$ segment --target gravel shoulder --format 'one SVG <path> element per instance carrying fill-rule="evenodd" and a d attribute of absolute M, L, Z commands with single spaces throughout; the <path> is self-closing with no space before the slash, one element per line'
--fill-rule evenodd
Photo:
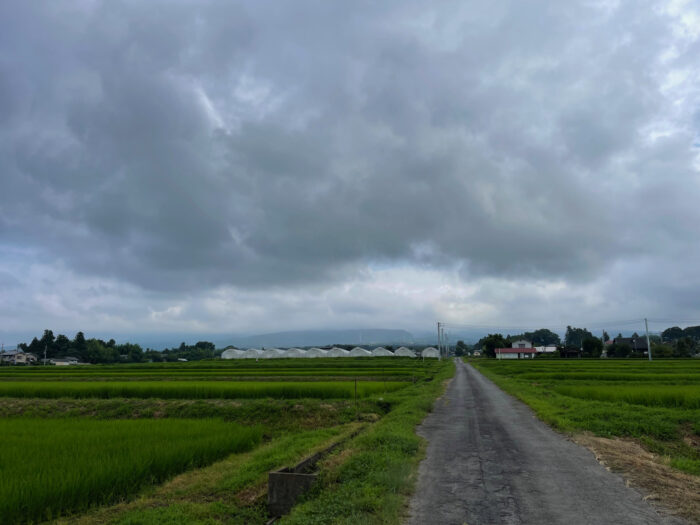
<path fill-rule="evenodd" d="M 469 525 L 515 524 L 597 524 L 635 525 L 648 524 L 685 524 L 683 520 L 667 515 L 644 500 L 639 492 L 627 486 L 622 478 L 601 466 L 590 451 L 572 442 L 537 419 L 527 406 L 508 395 L 473 368 L 457 360 L 455 375 L 444 396 L 437 401 L 432 412 L 419 427 L 418 433 L 428 440 L 427 454 L 420 466 L 416 492 L 410 503 L 408 525 L 422 525 L 427 523 Z"/>

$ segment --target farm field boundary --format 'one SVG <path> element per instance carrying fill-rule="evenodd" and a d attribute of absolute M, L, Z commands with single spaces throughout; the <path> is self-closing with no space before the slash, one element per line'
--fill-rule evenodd
<path fill-rule="evenodd" d="M 396 390 L 407 385 L 406 382 L 339 381 L 329 382 L 234 382 L 208 381 L 72 381 L 11 381 L 0 383 L 0 397 L 31 398 L 149 398 L 176 399 L 239 399 L 262 398 L 297 399 L 307 398 L 348 399 L 355 397 L 355 390 L 360 398 L 383 392 Z"/>

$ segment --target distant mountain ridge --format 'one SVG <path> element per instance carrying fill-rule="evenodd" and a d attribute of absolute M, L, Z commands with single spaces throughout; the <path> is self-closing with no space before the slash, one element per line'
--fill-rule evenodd
<path fill-rule="evenodd" d="M 236 346 L 245 348 L 256 347 L 283 347 L 306 346 L 321 346 L 333 344 L 350 344 L 365 345 L 399 343 L 410 344 L 414 342 L 414 336 L 406 330 L 392 329 L 354 329 L 352 330 L 319 330 L 289 331 L 255 335 L 244 337 L 232 337 L 232 344 Z"/>

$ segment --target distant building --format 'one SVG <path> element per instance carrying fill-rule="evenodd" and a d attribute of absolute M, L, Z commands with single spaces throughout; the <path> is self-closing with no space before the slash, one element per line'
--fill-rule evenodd
<path fill-rule="evenodd" d="M 621 345 L 625 344 L 629 346 L 633 351 L 643 352 L 647 352 L 647 343 L 645 337 L 635 337 L 627 338 L 621 337 L 613 339 L 613 343 L 617 345 Z"/>
<path fill-rule="evenodd" d="M 540 346 L 534 347 L 538 354 L 539 353 L 553 353 L 557 351 L 558 347 L 555 345 L 551 345 L 549 346 Z"/>
<path fill-rule="evenodd" d="M 495 355 L 497 359 L 531 359 L 535 357 L 537 352 L 535 348 L 529 347 L 514 347 L 510 348 L 495 348 Z"/>
<path fill-rule="evenodd" d="M 49 363 L 58 366 L 67 366 L 80 364 L 78 359 L 74 357 L 66 357 L 64 358 L 54 358 L 49 360 Z"/>
<path fill-rule="evenodd" d="M 529 341 L 522 339 L 520 340 L 514 341 L 512 344 L 512 348 L 532 348 L 532 343 Z"/>
<path fill-rule="evenodd" d="M 0 353 L 0 362 L 6 363 L 14 365 L 19 364 L 31 364 L 37 361 L 37 357 L 33 354 L 23 352 L 18 350 L 9 351 Z"/>

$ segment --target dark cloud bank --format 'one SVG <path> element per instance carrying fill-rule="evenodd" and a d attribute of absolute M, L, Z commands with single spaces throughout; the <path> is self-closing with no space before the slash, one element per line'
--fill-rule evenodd
<path fill-rule="evenodd" d="M 517 314 L 497 286 L 560 282 L 578 300 L 562 303 L 557 291 L 541 298 L 549 309 L 576 308 L 602 293 L 625 300 L 604 314 L 628 318 L 629 303 L 639 301 L 669 315 L 697 315 L 700 203 L 698 167 L 700 19 L 689 2 L 498 2 L 297 2 L 273 5 L 257 2 L 4 2 L 0 8 L 0 238 L 6 269 L 0 263 L 0 288 L 21 297 L 31 276 L 21 268 L 36 263 L 59 267 L 76 282 L 69 293 L 78 298 L 85 279 L 102 279 L 126 290 L 126 305 L 110 313 L 127 322 L 152 303 L 161 306 L 224 290 L 270 310 L 253 316 L 276 315 L 291 305 L 282 295 L 318 296 L 325 289 L 368 278 L 368 271 L 457 272 L 460 283 L 478 286 L 455 300 L 488 305 L 492 316 Z M 416 299 L 410 307 L 421 314 L 442 313 L 437 302 L 427 313 Z M 43 294 L 63 294 L 48 276 Z M 363 307 L 372 308 L 373 297 L 357 298 Z M 67 324 L 90 318 L 86 312 L 71 317 Z M 326 308 L 347 308 L 330 297 Z"/>

